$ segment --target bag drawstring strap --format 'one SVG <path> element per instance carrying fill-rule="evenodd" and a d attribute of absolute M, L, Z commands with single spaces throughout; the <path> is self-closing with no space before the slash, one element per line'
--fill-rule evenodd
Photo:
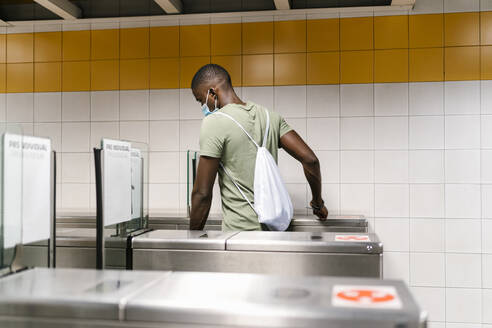
<path fill-rule="evenodd" d="M 256 211 L 253 205 L 244 193 L 241 187 L 237 184 L 235 180 L 224 166 L 222 162 L 220 162 L 220 164 L 223 170 L 226 174 L 232 181 L 242 196 L 248 203 L 256 214 Z"/>
<path fill-rule="evenodd" d="M 224 166 L 222 162 L 220 162 L 220 164 L 223 170 L 226 174 L 232 181 L 242 196 L 248 203 L 256 214 L 256 211 L 253 205 L 249 199 L 247 198 L 242 189 L 237 183 L 236 181 Z M 225 113 L 221 112 L 216 112 L 215 115 L 221 115 L 227 117 L 231 120 L 238 126 L 239 126 L 248 137 L 255 145 L 257 148 L 261 148 L 259 146 L 249 133 L 244 129 L 244 127 L 231 116 Z M 264 138 L 263 137 L 262 147 L 266 147 L 266 141 L 268 136 L 269 130 L 269 125 L 270 121 L 269 114 L 267 110 L 265 110 L 265 111 L 267 117 L 267 121 Z"/>

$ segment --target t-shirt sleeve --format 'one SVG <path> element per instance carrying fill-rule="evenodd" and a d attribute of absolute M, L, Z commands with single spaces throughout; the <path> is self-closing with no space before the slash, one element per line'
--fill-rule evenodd
<path fill-rule="evenodd" d="M 223 150 L 224 142 L 224 136 L 220 134 L 221 130 L 218 125 L 217 119 L 214 117 L 206 117 L 202 122 L 199 141 L 200 147 L 200 156 L 207 156 L 217 158 L 221 158 Z"/>
<path fill-rule="evenodd" d="M 279 134 L 280 138 L 287 133 L 293 130 L 291 126 L 287 123 L 283 117 L 280 117 L 280 123 Z"/>

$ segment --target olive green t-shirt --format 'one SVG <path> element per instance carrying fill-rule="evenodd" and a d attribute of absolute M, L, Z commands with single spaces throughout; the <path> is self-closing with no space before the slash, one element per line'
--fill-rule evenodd
<path fill-rule="evenodd" d="M 211 114 L 203 119 L 200 136 L 200 156 L 206 156 L 216 158 L 220 158 L 222 163 L 241 188 L 249 200 L 254 204 L 254 176 L 257 148 L 244 132 L 229 118 L 222 115 Z M 223 216 L 222 231 L 262 230 L 256 214 L 237 189 L 233 182 L 221 168 L 219 168 L 219 182 L 221 194 Z M 265 131 L 267 109 L 252 102 L 247 102 L 246 105 L 232 104 L 227 105 L 218 110 L 233 117 L 251 136 L 258 144 L 262 144 Z M 278 113 L 269 111 L 270 121 L 270 128 L 266 143 L 266 147 L 276 161 L 280 138 L 292 129 Z"/>

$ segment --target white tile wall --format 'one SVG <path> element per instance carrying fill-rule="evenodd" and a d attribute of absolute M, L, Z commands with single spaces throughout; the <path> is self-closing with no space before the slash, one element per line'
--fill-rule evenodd
<path fill-rule="evenodd" d="M 468 115 L 464 116 L 446 116 L 445 121 L 445 145 L 446 149 L 476 149 L 480 148 L 480 116 L 476 115 L 473 116 Z"/>
<path fill-rule="evenodd" d="M 402 116 L 408 115 L 409 93 L 409 88 L 408 83 L 386 83 L 382 84 L 374 84 L 374 90 L 375 116 Z"/>
<path fill-rule="evenodd" d="M 443 252 L 445 248 L 445 223 L 444 219 L 426 219 L 412 218 L 410 221 L 410 252 Z"/>
<path fill-rule="evenodd" d="M 429 287 L 445 287 L 446 270 L 445 255 L 441 253 L 410 253 L 410 283 L 412 286 Z"/>
<path fill-rule="evenodd" d="M 149 116 L 149 90 L 123 90 L 119 92 L 119 99 L 120 105 L 119 112 L 120 120 L 130 121 L 131 120 L 148 120 Z"/>
<path fill-rule="evenodd" d="M 384 241 L 384 251 L 402 251 L 409 252 L 409 219 L 387 219 L 385 218 L 381 219 L 375 218 L 375 231 L 380 239 Z"/>
<path fill-rule="evenodd" d="M 430 322 L 431 321 L 445 321 L 445 288 L 416 287 L 412 287 L 411 290 L 413 294 L 419 303 L 420 306 L 428 312 Z"/>
<path fill-rule="evenodd" d="M 481 218 L 481 212 L 480 185 L 462 184 L 447 184 L 445 188 L 445 212 L 447 218 Z"/>
<path fill-rule="evenodd" d="M 274 98 L 275 110 L 282 116 L 286 118 L 306 118 L 306 86 L 274 86 Z"/>
<path fill-rule="evenodd" d="M 242 101 L 251 101 L 260 105 L 268 109 L 273 110 L 274 108 L 274 91 L 273 87 L 242 87 Z M 195 105 L 199 103 L 195 103 Z"/>
<path fill-rule="evenodd" d="M 150 121 L 150 147 L 151 151 L 179 151 L 179 139 L 175 137 L 180 135 L 179 134 L 180 125 L 178 120 L 174 121 Z"/>
<path fill-rule="evenodd" d="M 62 121 L 65 122 L 83 121 L 84 122 L 90 121 L 91 105 L 91 94 L 88 92 L 63 92 L 62 95 Z"/>
<path fill-rule="evenodd" d="M 481 182 L 484 183 L 492 183 L 492 150 L 483 150 L 481 153 Z"/>
<path fill-rule="evenodd" d="M 46 93 L 34 93 L 34 122 L 57 122 L 61 121 L 62 99 L 62 92 L 48 92 Z"/>
<path fill-rule="evenodd" d="M 408 117 L 375 117 L 375 149 L 381 150 L 382 149 L 392 150 L 403 149 L 408 149 Z"/>
<path fill-rule="evenodd" d="M 34 97 L 33 93 L 9 93 L 6 97 L 6 121 L 9 122 L 21 123 L 22 122 L 33 122 L 34 114 Z"/>
<path fill-rule="evenodd" d="M 443 0 L 419 0 L 421 1 L 416 1 L 415 5 L 411 12 L 413 14 L 435 13 L 442 13 L 444 9 L 444 4 Z"/>
<path fill-rule="evenodd" d="M 447 12 L 460 12 L 479 11 L 480 9 L 480 0 L 444 0 L 444 11 Z"/>
<path fill-rule="evenodd" d="M 481 288 L 481 254 L 446 254 L 446 286 L 449 287 L 474 288 Z"/>
<path fill-rule="evenodd" d="M 78 123 L 67 122 L 62 124 L 62 152 L 89 152 L 90 134 L 90 122 Z"/>
<path fill-rule="evenodd" d="M 445 189 L 443 184 L 410 184 L 410 217 L 417 217 L 440 218 L 444 217 Z"/>
<path fill-rule="evenodd" d="M 489 220 L 482 220 L 482 252 L 492 254 L 492 220 L 488 219 Z"/>
<path fill-rule="evenodd" d="M 34 136 L 45 137 L 50 138 L 52 145 L 52 149 L 55 151 L 61 151 L 61 143 L 62 139 L 61 132 L 61 123 L 34 123 Z"/>
<path fill-rule="evenodd" d="M 340 147 L 340 127 L 339 129 L 340 120 L 337 118 L 308 118 L 306 122 L 307 124 L 307 142 L 313 150 L 338 150 Z M 286 121 L 297 131 L 292 119 Z"/>
<path fill-rule="evenodd" d="M 161 90 L 150 90 L 149 100 L 150 102 L 150 120 L 179 120 L 180 106 L 180 89 L 163 89 Z M 194 109 L 199 110 L 197 105 Z M 194 103 L 198 105 L 197 102 Z"/>
<path fill-rule="evenodd" d="M 461 219 L 455 219 L 451 220 L 446 220 L 446 252 L 465 253 L 480 253 L 482 248 L 481 245 L 481 233 L 482 225 L 481 220 L 475 219 L 472 220 L 468 219 L 463 220 Z"/>
<path fill-rule="evenodd" d="M 409 115 L 442 115 L 444 112 L 444 82 L 422 82 L 420 83 L 409 83 Z"/>
<path fill-rule="evenodd" d="M 369 150 L 374 148 L 374 118 L 370 117 L 359 117 L 355 118 L 342 118 L 340 122 L 341 134 L 341 149 L 352 150 Z"/>
<path fill-rule="evenodd" d="M 385 252 L 384 256 L 383 267 L 383 273 L 384 279 L 395 279 L 402 280 L 409 285 L 410 279 L 410 258 L 408 252 Z"/>
<path fill-rule="evenodd" d="M 91 93 L 91 102 L 90 109 L 91 121 L 119 121 L 119 91 L 95 91 Z"/>
<path fill-rule="evenodd" d="M 375 184 L 375 217 L 409 217 L 409 188 L 408 184 Z"/>
<path fill-rule="evenodd" d="M 453 81 L 451 82 L 445 82 L 445 114 L 480 114 L 480 81 Z"/>
<path fill-rule="evenodd" d="M 481 118 L 481 148 L 484 149 L 482 148 L 492 149 L 492 115 L 482 115 Z"/>
<path fill-rule="evenodd" d="M 479 323 L 481 318 L 482 308 L 481 289 L 450 288 L 446 288 L 446 320 L 450 322 L 458 322 Z"/>
<path fill-rule="evenodd" d="M 372 183 L 374 180 L 374 151 L 340 151 L 341 161 L 341 183 Z"/>
<path fill-rule="evenodd" d="M 480 150 L 446 150 L 445 155 L 445 161 L 446 183 L 480 183 Z"/>
<path fill-rule="evenodd" d="M 90 136 L 91 142 L 90 147 L 92 148 L 96 147 L 97 148 L 101 147 L 101 139 L 105 138 L 112 139 L 119 139 L 119 122 L 91 122 L 90 131 Z"/>
<path fill-rule="evenodd" d="M 359 116 L 373 116 L 374 114 L 373 102 L 374 92 L 374 86 L 371 84 L 351 84 L 347 85 L 341 85 L 340 87 L 341 117 Z"/>
<path fill-rule="evenodd" d="M 409 152 L 409 183 L 440 183 L 444 182 L 444 151 L 440 150 L 418 150 Z"/>
<path fill-rule="evenodd" d="M 409 122 L 410 137 L 409 144 L 410 149 L 443 149 L 444 145 L 444 116 L 416 116 L 414 117 L 410 117 Z"/>
<path fill-rule="evenodd" d="M 340 117 L 340 85 L 308 85 L 306 91 L 306 109 L 307 117 Z"/>
<path fill-rule="evenodd" d="M 374 177 L 376 183 L 408 183 L 408 151 L 375 151 L 375 179 Z"/>

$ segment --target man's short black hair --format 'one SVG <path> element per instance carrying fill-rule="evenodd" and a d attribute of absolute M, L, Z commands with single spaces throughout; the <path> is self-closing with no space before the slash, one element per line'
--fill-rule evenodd
<path fill-rule="evenodd" d="M 200 85 L 208 81 L 216 79 L 224 81 L 227 85 L 232 87 L 231 79 L 229 74 L 226 69 L 219 65 L 215 64 L 208 64 L 201 67 L 195 74 L 192 80 L 191 85 L 192 90 L 196 90 Z"/>

